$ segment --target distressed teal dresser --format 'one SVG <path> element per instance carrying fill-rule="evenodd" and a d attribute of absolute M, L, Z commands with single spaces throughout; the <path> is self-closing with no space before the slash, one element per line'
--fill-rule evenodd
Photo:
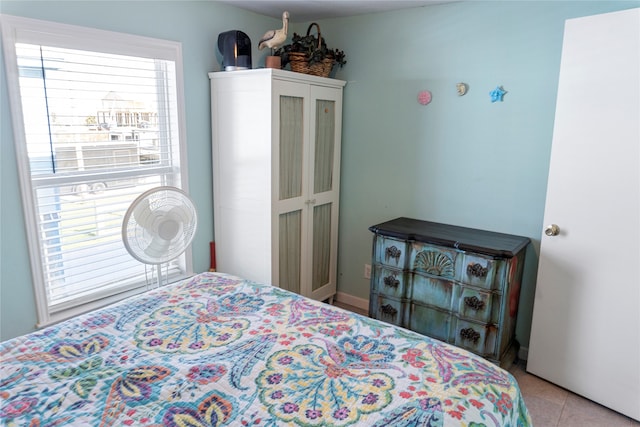
<path fill-rule="evenodd" d="M 406 218 L 398 218 L 369 228 L 374 233 L 370 303 L 369 312 L 371 317 L 404 327 L 472 351 L 501 366 L 509 367 L 516 354 L 515 328 L 525 251 L 530 242 L 529 238 Z"/>

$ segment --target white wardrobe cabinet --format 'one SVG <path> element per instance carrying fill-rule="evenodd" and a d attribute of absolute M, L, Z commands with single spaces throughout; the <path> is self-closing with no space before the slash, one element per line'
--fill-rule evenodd
<path fill-rule="evenodd" d="M 217 270 L 280 287 L 319 300 L 332 299 L 336 290 L 339 195 L 343 81 L 272 69 L 210 73 L 212 108 L 214 215 Z"/>

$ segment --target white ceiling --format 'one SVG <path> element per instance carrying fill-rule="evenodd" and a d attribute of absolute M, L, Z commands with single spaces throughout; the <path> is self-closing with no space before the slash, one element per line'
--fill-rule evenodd
<path fill-rule="evenodd" d="M 281 18 L 283 11 L 290 12 L 290 22 L 303 22 L 321 19 L 350 16 L 381 12 L 439 4 L 453 2 L 459 0 L 218 0 L 218 1 L 274 18 Z"/>

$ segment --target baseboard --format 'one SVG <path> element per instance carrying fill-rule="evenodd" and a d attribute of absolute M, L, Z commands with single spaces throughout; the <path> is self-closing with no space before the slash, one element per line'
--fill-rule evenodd
<path fill-rule="evenodd" d="M 369 308 L 369 300 L 348 294 L 338 291 L 335 296 L 335 300 L 339 302 L 353 306 L 365 311 L 368 312 Z"/>
<path fill-rule="evenodd" d="M 521 346 L 518 352 L 518 358 L 521 360 L 528 360 L 528 347 L 523 347 Z"/>

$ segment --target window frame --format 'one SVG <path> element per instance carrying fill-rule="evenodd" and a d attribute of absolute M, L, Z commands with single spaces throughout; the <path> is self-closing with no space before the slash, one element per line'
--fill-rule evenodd
<path fill-rule="evenodd" d="M 21 197 L 24 213 L 30 265 L 38 320 L 37 327 L 43 327 L 82 313 L 104 306 L 146 290 L 145 284 L 130 286 L 127 290 L 53 312 L 48 303 L 45 275 L 40 247 L 40 232 L 37 219 L 38 213 L 38 204 L 36 200 L 36 187 L 31 184 L 32 177 L 29 162 L 24 125 L 18 66 L 15 46 L 16 42 L 37 44 L 58 47 L 174 61 L 176 70 L 176 111 L 178 119 L 178 145 L 180 170 L 179 175 L 180 187 L 188 193 L 186 122 L 184 95 L 184 81 L 182 47 L 180 42 L 165 40 L 130 34 L 79 26 L 0 14 L 0 25 L 2 32 L 7 88 L 12 122 Z M 184 277 L 193 274 L 191 246 L 185 252 Z"/>

